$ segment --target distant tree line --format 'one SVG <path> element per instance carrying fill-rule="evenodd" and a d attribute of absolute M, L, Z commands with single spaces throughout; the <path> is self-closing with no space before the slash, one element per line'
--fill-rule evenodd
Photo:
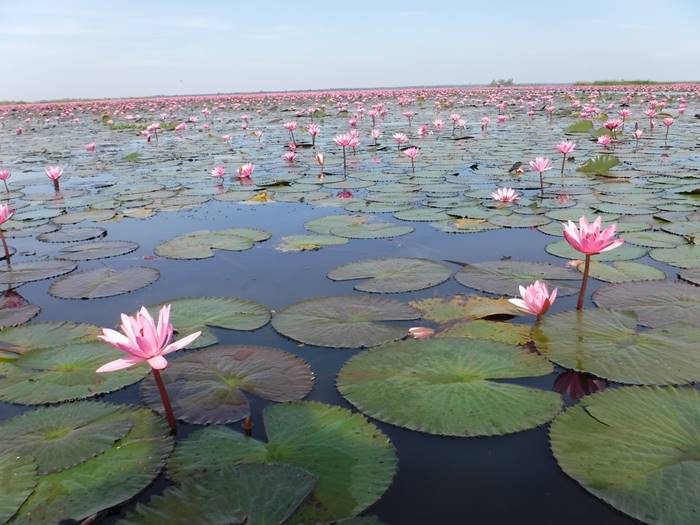
<path fill-rule="evenodd" d="M 514 85 L 514 80 L 513 78 L 509 78 L 507 79 L 495 79 L 491 81 L 489 85 L 492 86 L 510 86 Z"/>

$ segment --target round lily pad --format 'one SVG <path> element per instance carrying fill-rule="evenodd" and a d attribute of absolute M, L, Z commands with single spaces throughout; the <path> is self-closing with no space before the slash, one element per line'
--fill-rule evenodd
<path fill-rule="evenodd" d="M 455 276 L 456 280 L 465 286 L 486 292 L 501 295 L 516 295 L 520 285 L 526 285 L 536 280 L 545 281 L 551 287 L 558 287 L 558 295 L 571 295 L 577 292 L 581 276 L 576 272 L 566 268 L 549 264 L 520 261 L 508 260 L 504 261 L 493 261 L 469 264 L 465 264 Z"/>
<path fill-rule="evenodd" d="M 634 282 L 609 285 L 598 289 L 592 296 L 594 303 L 605 308 L 623 311 L 631 311 L 636 313 L 640 324 L 651 327 L 658 327 L 677 322 L 687 322 L 694 325 L 700 317 L 700 289 L 689 284 L 666 281 L 655 281 L 653 282 Z"/>
<path fill-rule="evenodd" d="M 305 469 L 317 477 L 317 483 L 312 495 L 313 502 L 325 522 L 344 517 L 354 516 L 378 500 L 390 485 L 397 468 L 397 462 L 394 447 L 380 430 L 360 415 L 343 408 L 314 402 L 299 401 L 269 406 L 264 410 L 264 424 L 268 437 L 267 444 L 247 437 L 226 427 L 210 426 L 193 433 L 179 443 L 168 463 L 168 471 L 173 480 L 181 482 L 198 475 L 241 463 L 284 463 Z"/>
<path fill-rule="evenodd" d="M 0 295 L 0 329 L 9 327 L 13 327 L 27 322 L 36 316 L 41 310 L 40 306 L 29 303 L 26 299 L 13 290 L 9 290 Z M 3 352 L 0 346 L 0 354 Z"/>
<path fill-rule="evenodd" d="M 69 520 L 81 521 L 101 511 L 115 506 L 130 499 L 147 487 L 158 475 L 173 446 L 173 441 L 165 421 L 148 409 L 117 405 L 120 409 L 100 420 L 105 423 L 117 420 L 127 420 L 132 426 L 128 434 L 113 446 L 95 457 L 70 468 L 41 477 L 35 489 L 22 506 L 13 521 L 13 525 L 41 525 Z"/>
<path fill-rule="evenodd" d="M 59 260 L 38 260 L 19 263 L 13 263 L 11 267 L 5 266 L 0 267 L 0 284 L 14 286 L 24 283 L 46 279 L 69 273 L 77 268 L 77 264 L 71 261 Z"/>
<path fill-rule="evenodd" d="M 31 351 L 51 348 L 55 346 L 74 345 L 90 342 L 96 342 L 100 331 L 96 326 L 87 324 L 68 322 L 45 322 L 10 328 L 0 331 L 0 356 L 4 361 L 12 357 L 16 358 Z"/>
<path fill-rule="evenodd" d="M 0 362 L 0 401 L 22 404 L 37 404 L 54 403 L 78 399 L 83 399 L 114 391 L 141 380 L 148 372 L 148 366 L 144 365 L 106 374 L 99 374 L 95 371 L 105 363 L 122 357 L 123 353 L 105 344 L 99 343 L 84 343 L 36 349 L 27 352 L 10 362 Z M 26 325 L 11 330 L 27 328 L 36 325 Z"/>
<path fill-rule="evenodd" d="M 555 393 L 504 382 L 499 380 L 550 374 L 553 370 L 551 365 L 542 357 L 519 348 L 499 343 L 457 338 L 439 338 L 421 341 L 407 340 L 360 353 L 349 360 L 339 373 L 337 382 L 340 393 L 357 408 L 371 417 L 399 426 L 432 434 L 456 436 L 477 436 L 506 434 L 535 427 L 552 419 L 561 409 L 561 397 Z"/>
<path fill-rule="evenodd" d="M 368 218 L 366 215 L 331 215 L 329 216 L 321 217 L 304 223 L 304 227 L 308 230 L 315 233 L 326 235 L 330 234 L 331 229 L 335 227 L 367 222 Z"/>
<path fill-rule="evenodd" d="M 130 241 L 97 241 L 93 242 L 73 245 L 63 248 L 58 255 L 59 258 L 75 261 L 84 261 L 119 256 L 135 251 L 139 247 L 138 243 Z"/>
<path fill-rule="evenodd" d="M 689 269 L 693 269 L 700 268 L 700 246 L 693 244 L 686 244 L 672 248 L 659 248 L 651 250 L 649 254 L 652 259 L 680 268 Z"/>
<path fill-rule="evenodd" d="M 277 249 L 282 252 L 299 251 L 314 251 L 326 246 L 341 245 L 346 244 L 350 241 L 346 238 L 333 235 L 323 235 L 319 234 L 309 235 L 301 234 L 303 235 L 294 235 L 282 237 L 281 242 Z"/>
<path fill-rule="evenodd" d="M 586 490 L 621 511 L 645 523 L 662 525 L 685 525 L 696 522 L 700 511 L 700 468 L 696 457 L 697 437 L 700 432 L 700 421 L 697 408 L 700 404 L 700 393 L 691 388 L 626 387 L 611 389 L 583 398 L 580 403 L 568 409 L 553 421 L 550 432 L 551 447 L 557 461 L 566 474 L 578 481 Z"/>
<path fill-rule="evenodd" d="M 249 228 L 232 228 L 223 230 L 213 231 L 206 230 L 198 231 L 179 236 L 156 246 L 155 253 L 160 256 L 172 259 L 202 259 L 215 256 L 214 250 L 237 251 L 242 251 L 252 248 L 256 242 L 261 242 L 270 238 L 271 234 L 265 231 Z"/>
<path fill-rule="evenodd" d="M 697 351 L 697 341 L 700 336 L 700 327 L 685 323 L 678 323 L 661 328 L 638 330 L 636 314 L 629 312 L 600 309 L 582 311 L 569 311 L 547 316 L 533 328 L 532 337 L 540 353 L 561 366 L 621 383 L 634 384 L 684 384 L 700 380 L 700 355 Z"/>
<path fill-rule="evenodd" d="M 19 456 L 12 454 L 2 454 L 0 457 L 0 523 L 5 523 L 13 516 L 34 490 L 37 481 L 36 476 L 36 465 L 34 459 L 30 456 Z"/>
<path fill-rule="evenodd" d="M 625 244 L 612 250 L 592 256 L 591 260 L 601 262 L 628 260 L 638 259 L 647 254 L 647 248 Z M 585 255 L 577 251 L 568 244 L 566 240 L 560 240 L 549 244 L 544 248 L 548 253 L 559 257 L 571 259 L 583 259 Z"/>
<path fill-rule="evenodd" d="M 357 290 L 378 293 L 399 293 L 420 290 L 440 284 L 450 278 L 452 270 L 445 265 L 425 259 L 411 258 L 385 258 L 381 259 L 372 259 L 355 262 L 338 267 L 328 273 L 328 277 L 335 281 L 363 279 L 353 287 Z"/>
<path fill-rule="evenodd" d="M 109 297 L 137 290 L 155 282 L 161 274 L 157 269 L 146 267 L 130 267 L 123 270 L 116 270 L 105 267 L 95 269 L 73 273 L 54 282 L 49 289 L 50 294 L 57 297 L 67 299 L 91 299 Z"/>
<path fill-rule="evenodd" d="M 75 227 L 73 228 L 63 228 L 54 232 L 40 234 L 37 238 L 41 242 L 61 243 L 83 241 L 89 240 L 105 236 L 107 232 L 104 228 L 96 227 Z"/>
<path fill-rule="evenodd" d="M 662 280 L 666 278 L 666 274 L 657 268 L 646 264 L 627 261 L 619 261 L 608 264 L 591 261 L 589 272 L 590 276 L 598 280 L 613 283 L 618 283 L 636 281 L 641 281 Z M 582 262 L 576 266 L 580 272 L 584 272 L 585 264 L 586 263 Z"/>
<path fill-rule="evenodd" d="M 262 327 L 270 321 L 270 311 L 264 306 L 254 302 L 242 299 L 223 297 L 197 297 L 179 299 L 166 302 L 172 306 L 170 321 L 179 335 L 185 336 L 197 331 L 203 332 L 188 348 L 192 349 L 206 347 L 217 343 L 218 339 L 210 328 L 218 328 L 230 330 L 252 331 Z M 152 315 L 156 316 L 161 305 L 154 305 L 147 307 Z"/>
<path fill-rule="evenodd" d="M 354 223 L 331 228 L 331 234 L 342 237 L 353 239 L 370 239 L 391 238 L 405 235 L 414 231 L 414 228 L 407 226 L 400 226 L 390 223 L 381 223 Z"/>
<path fill-rule="evenodd" d="M 313 490 L 317 479 L 304 469 L 282 464 L 243 464 L 225 467 L 185 481 L 178 487 L 170 486 L 163 494 L 154 496 L 145 504 L 140 504 L 124 518 L 117 523 L 120 525 L 185 525 L 200 524 L 215 525 L 219 524 L 280 525 L 297 509 Z"/>
<path fill-rule="evenodd" d="M 308 365 L 300 358 L 274 348 L 247 346 L 217 347 L 186 355 L 175 360 L 161 373 L 168 390 L 176 417 L 190 423 L 203 424 L 213 423 L 222 424 L 238 421 L 250 415 L 250 408 L 245 392 L 267 400 L 282 402 L 303 399 L 310 391 L 313 384 L 313 373 Z M 149 379 L 142 383 L 141 391 L 144 401 L 156 411 L 163 414 L 163 407 L 155 380 Z"/>
<path fill-rule="evenodd" d="M 0 454 L 6 455 L 23 456 L 28 455 L 35 458 L 39 475 L 61 471 L 86 461 L 109 449 L 129 432 L 133 425 L 128 419 L 105 418 L 122 410 L 119 405 L 84 401 L 36 409 L 0 423 Z"/>
<path fill-rule="evenodd" d="M 412 307 L 400 302 L 377 297 L 338 296 L 306 300 L 289 306 L 276 314 L 272 321 L 273 328 L 283 335 L 300 342 L 317 346 L 352 348 L 371 347 L 406 336 L 406 327 L 385 322 L 416 319 L 421 316 Z"/>

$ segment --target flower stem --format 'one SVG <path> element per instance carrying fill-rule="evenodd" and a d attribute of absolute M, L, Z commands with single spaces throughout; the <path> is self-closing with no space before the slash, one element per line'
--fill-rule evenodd
<path fill-rule="evenodd" d="M 343 159 L 344 173 L 348 172 L 347 171 L 346 160 L 346 149 L 343 145 Z"/>
<path fill-rule="evenodd" d="M 583 310 L 584 299 L 588 281 L 590 265 L 591 255 L 586 254 L 585 264 L 583 277 L 581 287 L 579 293 L 577 305 L 577 310 Z"/>
<path fill-rule="evenodd" d="M 60 188 L 59 179 L 53 179 L 54 189 L 56 193 L 60 192 Z"/>
<path fill-rule="evenodd" d="M 543 199 L 544 195 L 543 176 L 542 172 L 539 172 L 540 184 L 540 188 L 541 196 Z"/>
<path fill-rule="evenodd" d="M 10 255 L 9 248 L 6 241 L 4 234 L 4 230 L 0 229 L 0 239 L 2 243 L 4 249 L 5 257 L 8 268 L 11 268 Z"/>
<path fill-rule="evenodd" d="M 566 159 L 566 155 L 564 154 L 561 167 L 561 171 L 560 174 L 563 175 L 565 164 Z"/>
<path fill-rule="evenodd" d="M 3 180 L 3 181 L 5 188 L 6 192 L 9 193 L 10 193 L 9 187 L 8 186 L 6 180 Z"/>
<path fill-rule="evenodd" d="M 173 413 L 168 394 L 163 381 L 159 370 L 152 368 L 152 373 L 158 387 L 168 423 L 173 434 L 177 432 L 177 424 Z"/>

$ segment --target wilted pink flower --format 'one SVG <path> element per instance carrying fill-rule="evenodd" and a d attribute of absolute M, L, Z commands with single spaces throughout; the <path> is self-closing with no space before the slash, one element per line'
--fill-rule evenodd
<path fill-rule="evenodd" d="M 429 338 L 433 336 L 435 332 L 432 328 L 426 327 L 413 327 L 408 330 L 410 336 L 414 339 L 419 340 Z"/>
<path fill-rule="evenodd" d="M 339 199 L 349 199 L 353 197 L 353 196 L 352 192 L 346 190 L 342 190 L 337 193 L 336 196 Z"/>

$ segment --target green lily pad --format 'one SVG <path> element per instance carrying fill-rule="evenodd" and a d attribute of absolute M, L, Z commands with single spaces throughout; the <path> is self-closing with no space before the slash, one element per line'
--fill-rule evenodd
<path fill-rule="evenodd" d="M 637 329 L 637 318 L 634 313 L 614 310 L 594 309 L 585 311 L 569 311 L 547 316 L 533 328 L 532 336 L 540 353 L 561 366 L 621 383 L 634 384 L 684 384 L 700 380 L 700 355 L 697 351 L 697 341 L 700 336 L 700 329 L 695 324 L 679 323 L 653 329 L 641 330 Z"/>
<path fill-rule="evenodd" d="M 339 266 L 327 274 L 331 280 L 338 281 L 361 279 L 363 280 L 353 287 L 357 290 L 378 293 L 399 293 L 420 290 L 440 284 L 450 278 L 452 274 L 451 269 L 442 264 L 425 259 L 411 258 L 386 258 L 382 259 L 370 259 Z"/>
<path fill-rule="evenodd" d="M 52 403 L 92 397 L 117 390 L 141 380 L 148 372 L 148 367 L 143 365 L 107 374 L 99 374 L 95 371 L 105 363 L 122 357 L 123 353 L 105 344 L 96 343 L 64 345 L 32 350 L 9 362 L 0 362 L 0 400 L 7 402 L 30 405 Z M 26 325 L 11 330 L 19 330 L 37 325 Z"/>
<path fill-rule="evenodd" d="M 450 299 L 436 298 L 429 298 L 408 302 L 412 307 L 421 312 L 424 319 L 441 323 L 479 319 L 497 316 L 517 316 L 522 314 L 521 310 L 516 307 L 505 298 L 492 298 L 477 296 L 466 296 L 459 294 Z"/>
<path fill-rule="evenodd" d="M 344 226 L 351 224 L 364 223 L 368 221 L 368 216 L 364 215 L 331 215 L 305 222 L 304 227 L 308 230 L 315 233 L 325 235 L 329 235 L 333 227 Z"/>
<path fill-rule="evenodd" d="M 341 245 L 346 244 L 350 241 L 347 238 L 330 235 L 312 234 L 314 235 L 301 234 L 303 235 L 294 235 L 282 237 L 281 242 L 277 249 L 283 252 L 314 251 L 326 246 Z"/>
<path fill-rule="evenodd" d="M 11 267 L 5 266 L 0 267 L 0 284 L 14 286 L 24 283 L 46 279 L 69 273 L 77 268 L 77 264 L 71 261 L 55 260 L 38 260 L 19 263 L 13 263 Z"/>
<path fill-rule="evenodd" d="M 394 448 L 386 436 L 365 418 L 346 409 L 314 402 L 298 401 L 268 406 L 264 411 L 264 424 L 268 437 L 267 444 L 247 437 L 226 427 L 210 426 L 191 434 L 179 443 L 168 463 L 168 473 L 175 481 L 182 482 L 193 477 L 241 463 L 284 463 L 305 469 L 318 478 L 312 497 L 324 521 L 345 517 L 354 516 L 378 500 L 390 485 L 397 468 L 397 461 Z M 292 517 L 292 524 L 300 524 Z"/>
<path fill-rule="evenodd" d="M 172 401 L 174 414 L 178 419 L 197 424 L 223 424 L 238 421 L 250 415 L 250 407 L 244 392 L 248 392 L 260 398 L 278 402 L 292 401 L 304 398 L 311 390 L 313 383 L 313 373 L 308 365 L 300 358 L 273 348 L 247 346 L 217 347 L 186 355 L 175 360 L 161 373 Z M 141 384 L 141 393 L 145 402 L 158 413 L 164 413 L 156 382 L 152 379 L 148 379 Z"/>
<path fill-rule="evenodd" d="M 76 224 L 84 221 L 93 222 L 103 222 L 112 219 L 117 213 L 111 209 L 89 209 L 91 210 L 70 212 L 56 217 L 52 219 L 52 222 L 58 225 L 63 225 Z"/>
<path fill-rule="evenodd" d="M 34 490 L 37 481 L 36 476 L 36 465 L 32 456 L 26 456 L 18 457 L 14 455 L 5 454 L 0 456 L 0 523 L 5 523 L 13 516 Z"/>
<path fill-rule="evenodd" d="M 398 226 L 392 223 L 353 223 L 331 228 L 331 234 L 351 239 L 370 239 L 391 238 L 405 235 L 414 231 L 414 228 L 407 226 Z"/>
<path fill-rule="evenodd" d="M 37 315 L 42 310 L 39 306 L 30 303 L 23 297 L 13 290 L 9 290 L 0 295 L 0 329 L 17 326 L 26 323 Z M 0 359 L 2 355 L 2 348 L 0 344 Z"/>
<path fill-rule="evenodd" d="M 40 234 L 37 238 L 41 242 L 59 243 L 85 241 L 105 236 L 107 232 L 104 228 L 96 227 L 76 227 L 72 228 L 63 228 L 54 232 Z"/>
<path fill-rule="evenodd" d="M 564 296 L 577 293 L 577 288 L 581 278 L 576 272 L 566 268 L 547 264 L 522 261 L 507 260 L 505 261 L 493 261 L 469 264 L 465 264 L 455 276 L 456 280 L 465 286 L 489 293 L 512 296 L 517 295 L 519 285 L 525 286 L 536 280 L 544 281 L 551 287 L 559 288 L 558 294 Z"/>
<path fill-rule="evenodd" d="M 566 128 L 565 131 L 567 133 L 585 133 L 590 131 L 593 127 L 593 122 L 589 120 L 579 120 Z"/>
<path fill-rule="evenodd" d="M 631 232 L 624 235 L 625 242 L 641 246 L 652 248 L 670 248 L 681 245 L 685 242 L 683 238 L 672 234 L 660 231 L 643 231 L 639 232 Z"/>
<path fill-rule="evenodd" d="M 34 323 L 29 325 L 11 328 L 0 331 L 0 360 L 5 360 L 15 358 L 32 351 L 42 349 L 47 349 L 56 346 L 75 345 L 97 341 L 97 336 L 102 332 L 94 325 L 66 322 L 45 322 L 43 323 Z"/>
<path fill-rule="evenodd" d="M 691 244 L 687 244 L 671 248 L 660 248 L 651 250 L 649 254 L 652 259 L 680 268 L 689 269 L 693 269 L 700 268 L 700 245 Z"/>
<path fill-rule="evenodd" d="M 693 284 L 700 287 L 700 269 L 691 269 L 689 270 L 684 270 L 678 274 L 679 278 L 683 280 Z"/>
<path fill-rule="evenodd" d="M 202 331 L 201 335 L 186 348 L 194 349 L 206 347 L 217 343 L 218 339 L 210 328 L 217 328 L 230 330 L 251 331 L 265 326 L 270 320 L 270 311 L 264 306 L 254 302 L 242 299 L 223 297 L 197 297 L 173 300 L 163 303 L 172 305 L 170 321 L 178 334 L 185 336 L 197 331 Z M 155 316 L 162 305 L 153 305 L 148 307 L 151 314 Z"/>
<path fill-rule="evenodd" d="M 160 256 L 172 259 L 203 259 L 215 256 L 214 250 L 243 251 L 251 248 L 258 242 L 262 242 L 270 238 L 271 234 L 267 232 L 250 228 L 232 228 L 218 231 L 201 230 L 178 236 L 171 240 L 160 244 L 155 249 L 155 253 Z"/>
<path fill-rule="evenodd" d="M 174 444 L 165 421 L 148 409 L 116 405 L 121 408 L 101 421 L 127 420 L 132 424 L 132 430 L 112 447 L 93 458 L 65 470 L 42 477 L 31 495 L 22 506 L 12 523 L 16 525 L 41 525 L 57 523 L 65 519 L 80 521 L 101 511 L 115 506 L 130 499 L 147 487 L 158 475 Z"/>
<path fill-rule="evenodd" d="M 61 471 L 84 462 L 109 449 L 129 432 L 134 424 L 127 419 L 103 419 L 122 410 L 119 405 L 86 401 L 36 409 L 0 423 L 0 454 L 16 456 L 30 456 L 35 458 L 39 475 Z"/>
<path fill-rule="evenodd" d="M 592 261 L 589 270 L 589 275 L 595 279 L 611 283 L 619 283 L 635 281 L 641 281 L 662 280 L 666 278 L 666 274 L 662 271 L 652 266 L 646 264 L 626 261 L 619 261 L 608 264 Z M 582 262 L 576 266 L 580 272 L 584 272 L 585 263 Z"/>
<path fill-rule="evenodd" d="M 58 255 L 59 258 L 74 261 L 84 261 L 118 256 L 133 252 L 139 247 L 138 243 L 130 241 L 97 241 L 93 242 L 73 245 L 63 248 Z"/>
<path fill-rule="evenodd" d="M 561 409 L 561 397 L 556 393 L 493 380 L 546 375 L 553 371 L 551 365 L 539 355 L 500 343 L 458 338 L 438 338 L 421 341 L 409 340 L 390 344 L 358 354 L 348 361 L 338 375 L 337 383 L 339 392 L 359 410 L 374 418 L 398 426 L 432 434 L 456 436 L 478 436 L 507 434 L 535 427 L 552 419 Z"/>
<path fill-rule="evenodd" d="M 606 174 L 611 169 L 619 164 L 620 162 L 618 158 L 612 155 L 599 155 L 590 159 L 589 159 L 576 170 L 578 171 L 590 174 Z"/>
<path fill-rule="evenodd" d="M 411 307 L 403 303 L 379 297 L 363 296 L 341 296 L 311 299 L 291 305 L 276 314 L 272 321 L 273 328 L 284 336 L 303 343 L 318 346 L 350 348 L 371 347 L 403 337 L 407 332 L 406 327 L 385 322 L 417 319 L 421 316 Z"/>
<path fill-rule="evenodd" d="M 512 345 L 522 345 L 527 343 L 532 340 L 530 334 L 531 330 L 529 326 L 520 324 L 514 324 L 503 322 L 478 319 L 472 321 L 456 323 L 436 334 L 436 337 L 465 338 L 494 341 Z"/>
<path fill-rule="evenodd" d="M 591 261 L 604 262 L 639 259 L 647 254 L 647 249 L 643 247 L 625 244 L 612 250 L 595 255 L 591 257 Z M 552 255 L 559 257 L 570 259 L 583 259 L 585 255 L 571 247 L 566 240 L 560 240 L 546 245 L 545 250 Z"/>
<path fill-rule="evenodd" d="M 91 299 L 109 297 L 131 292 L 152 284 L 159 278 L 160 272 L 156 269 L 148 267 L 131 267 L 121 270 L 116 270 L 105 267 L 73 273 L 54 282 L 49 288 L 49 293 L 56 297 L 67 299 Z"/>
<path fill-rule="evenodd" d="M 623 311 L 631 311 L 636 313 L 640 324 L 654 328 L 677 322 L 686 322 L 694 325 L 700 317 L 700 289 L 688 284 L 665 281 L 656 281 L 652 282 L 635 282 L 609 285 L 596 290 L 592 297 L 594 303 L 601 307 L 611 309 Z"/>
<path fill-rule="evenodd" d="M 265 465 L 255 464 L 243 464 L 223 468 L 209 472 L 202 476 L 184 481 L 180 487 L 169 487 L 163 494 L 152 497 L 147 504 L 140 504 L 124 518 L 119 521 L 119 525 L 190 525 L 194 524 L 209 525 L 282 525 L 308 496 L 314 488 L 316 478 L 305 470 L 288 465 L 276 464 Z"/>
<path fill-rule="evenodd" d="M 700 403 L 700 394 L 694 389 L 647 387 L 626 387 L 611 389 L 583 398 L 580 403 L 568 409 L 553 421 L 550 432 L 551 447 L 557 461 L 566 474 L 578 481 L 586 490 L 621 511 L 645 523 L 660 525 L 683 525 L 694 523 L 700 513 L 700 467 L 696 458 L 697 437 L 700 432 L 700 421 L 697 408 Z"/>

